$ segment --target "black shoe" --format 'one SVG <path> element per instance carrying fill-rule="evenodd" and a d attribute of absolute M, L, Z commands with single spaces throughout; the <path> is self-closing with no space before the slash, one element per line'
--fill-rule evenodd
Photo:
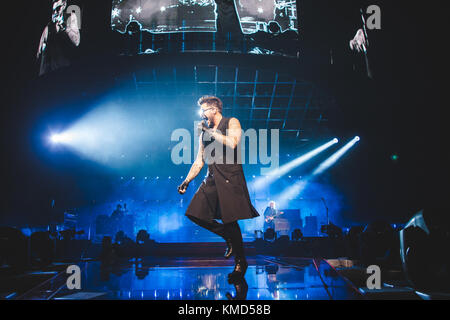
<path fill-rule="evenodd" d="M 229 259 L 233 253 L 232 243 L 230 239 L 226 239 L 227 248 L 225 254 L 224 253 L 224 258 Z"/>
<path fill-rule="evenodd" d="M 246 271 L 248 267 L 248 263 L 247 262 L 244 257 L 244 259 L 236 259 L 235 262 L 235 267 L 233 271 L 234 272 L 229 273 L 228 276 L 229 279 L 243 278 L 245 275 Z"/>

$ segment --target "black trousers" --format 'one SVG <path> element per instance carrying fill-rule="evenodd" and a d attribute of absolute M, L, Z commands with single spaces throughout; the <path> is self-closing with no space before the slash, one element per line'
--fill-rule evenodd
<path fill-rule="evenodd" d="M 207 221 L 188 215 L 189 219 L 198 225 L 208 230 L 221 237 L 225 240 L 231 241 L 233 247 L 233 251 L 236 259 L 244 259 L 245 255 L 243 245 L 243 240 L 241 231 L 239 225 L 237 221 L 225 224 L 220 223 L 214 220 Z"/>

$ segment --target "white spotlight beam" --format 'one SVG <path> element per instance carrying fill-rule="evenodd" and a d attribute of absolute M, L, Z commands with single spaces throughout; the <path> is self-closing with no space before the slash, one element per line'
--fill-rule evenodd
<path fill-rule="evenodd" d="M 55 145 L 63 145 L 83 158 L 89 160 L 94 161 L 115 168 L 119 168 L 128 167 L 135 164 L 144 151 L 144 147 L 155 143 L 158 134 L 158 138 L 163 135 L 165 120 L 158 119 L 151 129 L 143 120 L 148 119 L 148 110 L 139 104 L 129 108 L 123 108 L 123 106 L 113 102 L 106 102 L 90 111 L 63 131 L 50 136 L 51 143 Z"/>
<path fill-rule="evenodd" d="M 360 139 L 357 135 L 355 138 L 354 138 L 343 147 L 340 149 L 326 160 L 320 165 L 316 168 L 312 174 L 314 176 L 322 173 L 336 163 L 347 151 L 357 143 Z"/>
<path fill-rule="evenodd" d="M 325 171 L 335 163 L 353 146 L 361 139 L 357 136 L 326 160 L 310 175 L 298 181 L 291 186 L 287 188 L 274 198 L 280 207 L 284 207 L 288 205 L 289 201 L 298 197 L 305 188 L 308 183 L 317 175 Z"/>
<path fill-rule="evenodd" d="M 297 167 L 301 165 L 312 158 L 330 147 L 338 142 L 338 138 L 334 138 L 334 139 L 319 147 L 307 153 L 284 165 L 270 172 L 267 176 L 257 178 L 253 184 L 254 190 L 259 190 L 271 183 L 292 170 Z"/>
<path fill-rule="evenodd" d="M 283 207 L 287 206 L 290 200 L 297 198 L 299 194 L 303 191 L 307 184 L 309 179 L 307 177 L 306 179 L 302 179 L 298 181 L 291 186 L 287 188 L 278 195 L 274 197 L 274 198 L 276 202 L 280 208 Z"/>

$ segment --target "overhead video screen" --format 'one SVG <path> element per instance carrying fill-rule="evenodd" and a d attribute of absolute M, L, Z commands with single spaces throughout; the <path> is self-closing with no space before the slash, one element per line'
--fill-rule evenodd
<path fill-rule="evenodd" d="M 81 25 L 81 14 L 80 1 L 64 0 L 53 0 L 48 2 L 48 14 L 46 18 L 48 22 L 42 26 L 41 36 L 39 40 L 36 55 L 39 66 L 39 76 L 70 65 L 79 46 L 81 41 L 80 31 Z"/>
<path fill-rule="evenodd" d="M 268 32 L 276 22 L 281 32 L 289 30 L 297 32 L 297 14 L 296 1 L 274 0 L 113 0 L 111 21 L 112 29 L 122 33 L 127 32 L 127 28 L 132 22 L 139 23 L 141 30 L 156 33 L 183 32 L 217 32 L 217 23 L 221 15 L 232 15 L 237 17 L 242 33 L 249 34 L 260 31 Z M 222 21 L 230 20 L 225 16 Z"/>

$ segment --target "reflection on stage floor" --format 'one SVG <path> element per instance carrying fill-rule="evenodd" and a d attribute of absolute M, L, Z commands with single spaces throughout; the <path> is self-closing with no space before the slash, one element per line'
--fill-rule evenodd
<path fill-rule="evenodd" d="M 198 258 L 150 258 L 139 261 L 129 261 L 107 266 L 98 261 L 83 262 L 79 265 L 82 271 L 82 290 L 69 291 L 65 285 L 51 298 L 58 299 L 135 299 L 168 300 L 225 300 L 229 299 L 268 300 L 319 300 L 342 299 L 357 299 L 361 297 L 356 289 L 337 274 L 335 270 L 323 260 L 313 259 L 291 258 L 287 259 L 262 256 L 248 257 L 249 266 L 244 280 L 229 284 L 227 274 L 233 270 L 234 260 Z"/>

